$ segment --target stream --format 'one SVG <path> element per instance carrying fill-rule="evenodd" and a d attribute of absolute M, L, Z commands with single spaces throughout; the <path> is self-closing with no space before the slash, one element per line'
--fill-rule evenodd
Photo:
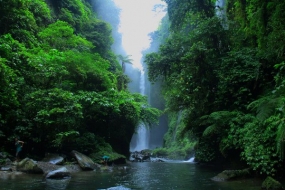
<path fill-rule="evenodd" d="M 119 170 L 99 172 L 89 171 L 73 173 L 71 179 L 57 180 L 43 180 L 42 175 L 37 175 L 25 174 L 17 176 L 13 178 L 5 179 L 0 179 L 0 190 L 55 190 L 59 189 L 66 190 L 260 190 L 262 181 L 255 179 L 248 179 L 226 182 L 215 182 L 210 179 L 221 172 L 191 162 L 179 161 L 170 161 L 168 162 L 139 162 L 131 163 L 125 167 L 123 167 Z"/>

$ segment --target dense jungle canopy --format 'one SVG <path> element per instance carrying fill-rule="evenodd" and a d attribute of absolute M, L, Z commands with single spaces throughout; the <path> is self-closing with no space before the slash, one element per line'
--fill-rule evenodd
<path fill-rule="evenodd" d="M 1 85 L 0 96 L 0 132 L 1 150 L 6 151 L 14 155 L 14 139 L 16 135 L 26 142 L 24 152 L 25 156 L 41 158 L 47 152 L 58 152 L 67 153 L 74 149 L 86 154 L 95 154 L 100 159 L 102 155 L 113 153 L 112 160 L 117 153 L 125 156 L 129 155 L 129 143 L 139 123 L 150 124 L 157 121 L 160 111 L 147 105 L 147 98 L 139 94 L 131 94 L 126 87 L 130 79 L 124 73 L 116 54 L 112 50 L 112 45 L 117 44 L 112 37 L 112 28 L 110 24 L 101 20 L 97 14 L 100 10 L 99 1 L 93 0 L 5 0 L 0 2 L 0 81 Z M 106 5 L 109 10 L 113 26 L 119 26 L 119 10 L 111 0 Z M 119 33 L 115 29 L 114 33 L 120 37 Z"/>
<path fill-rule="evenodd" d="M 176 147 L 186 147 L 196 138 L 195 151 L 195 159 L 201 162 L 217 163 L 238 161 L 244 167 L 252 168 L 259 175 L 284 176 L 284 148 L 285 126 L 284 120 L 285 112 L 284 108 L 285 102 L 284 72 L 285 44 L 285 1 L 281 0 L 272 1 L 264 0 L 229 0 L 217 2 L 212 0 L 165 0 L 168 6 L 167 15 L 162 22 L 159 30 L 151 34 L 153 41 L 152 46 L 154 50 L 160 44 L 158 52 L 150 53 L 146 52 L 145 61 L 148 67 L 150 81 L 163 83 L 162 93 L 166 101 L 165 111 L 169 116 L 169 128 L 165 138 L 165 146 L 169 149 Z"/>
<path fill-rule="evenodd" d="M 174 149 L 177 154 L 184 154 L 194 146 L 196 160 L 201 162 L 212 163 L 228 161 L 238 161 L 262 175 L 284 176 L 285 96 L 284 60 L 285 56 L 285 2 L 281 0 L 229 0 L 222 6 L 214 0 L 164 0 L 167 4 L 167 14 L 158 30 L 150 35 L 153 40 L 150 48 L 144 52 L 144 61 L 147 67 L 149 81 L 161 85 L 161 93 L 165 100 L 165 112 L 168 116 L 169 129 L 165 137 L 164 149 Z M 42 156 L 47 151 L 68 151 L 76 149 L 89 154 L 110 150 L 125 155 L 129 155 L 129 142 L 139 122 L 150 124 L 157 121 L 160 111 L 147 105 L 147 98 L 139 94 L 133 94 L 128 91 L 127 85 L 130 80 L 125 74 L 116 55 L 112 49 L 114 32 L 119 37 L 115 27 L 119 24 L 118 15 L 119 11 L 111 0 L 107 1 L 110 9 L 109 19 L 113 27 L 99 18 L 98 13 L 100 8 L 95 0 L 1 0 L 0 12 L 0 130 L 1 149 L 13 153 L 13 138 L 18 135 L 29 144 L 25 154 Z"/>

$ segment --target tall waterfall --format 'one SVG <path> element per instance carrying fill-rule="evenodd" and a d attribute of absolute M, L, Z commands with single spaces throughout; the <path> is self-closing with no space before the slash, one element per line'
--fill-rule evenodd
<path fill-rule="evenodd" d="M 130 150 L 131 152 L 144 150 L 145 149 L 149 149 L 149 144 L 150 132 L 148 128 L 142 123 L 138 126 L 138 130 L 137 133 L 133 135 L 130 145 Z M 143 70 L 141 70 L 140 75 L 140 93 L 143 95 L 145 95 L 145 74 Z"/>
<path fill-rule="evenodd" d="M 226 0 L 216 0 L 216 15 L 221 19 L 221 23 L 224 28 L 224 29 L 228 29 L 228 25 L 226 11 Z"/>

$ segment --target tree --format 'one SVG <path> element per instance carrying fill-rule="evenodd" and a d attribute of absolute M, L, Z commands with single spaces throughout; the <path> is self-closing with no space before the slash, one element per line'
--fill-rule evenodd
<path fill-rule="evenodd" d="M 129 58 L 131 55 L 124 56 L 120 55 L 116 56 L 118 57 L 122 64 L 122 69 L 124 74 L 125 70 L 125 63 L 132 64 L 132 61 L 134 61 L 130 58 Z"/>

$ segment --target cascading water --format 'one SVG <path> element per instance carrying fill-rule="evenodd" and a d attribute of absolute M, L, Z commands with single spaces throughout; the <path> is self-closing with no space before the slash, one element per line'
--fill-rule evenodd
<path fill-rule="evenodd" d="M 178 112 L 177 119 L 175 129 L 173 135 L 172 141 L 175 142 L 177 133 L 177 130 L 180 124 L 181 119 L 182 115 L 182 111 L 181 110 Z"/>
<path fill-rule="evenodd" d="M 138 129 L 137 133 L 133 135 L 130 146 L 130 150 L 131 152 L 144 150 L 145 149 L 149 149 L 149 144 L 150 132 L 148 128 L 142 123 L 138 126 Z M 145 74 L 143 70 L 141 70 L 140 75 L 140 93 L 143 95 L 145 95 Z"/>
<path fill-rule="evenodd" d="M 222 26 L 225 28 L 223 29 L 228 29 L 228 26 L 226 12 L 226 0 L 216 0 L 216 4 L 215 2 L 216 8 L 216 14 L 221 20 Z"/>

